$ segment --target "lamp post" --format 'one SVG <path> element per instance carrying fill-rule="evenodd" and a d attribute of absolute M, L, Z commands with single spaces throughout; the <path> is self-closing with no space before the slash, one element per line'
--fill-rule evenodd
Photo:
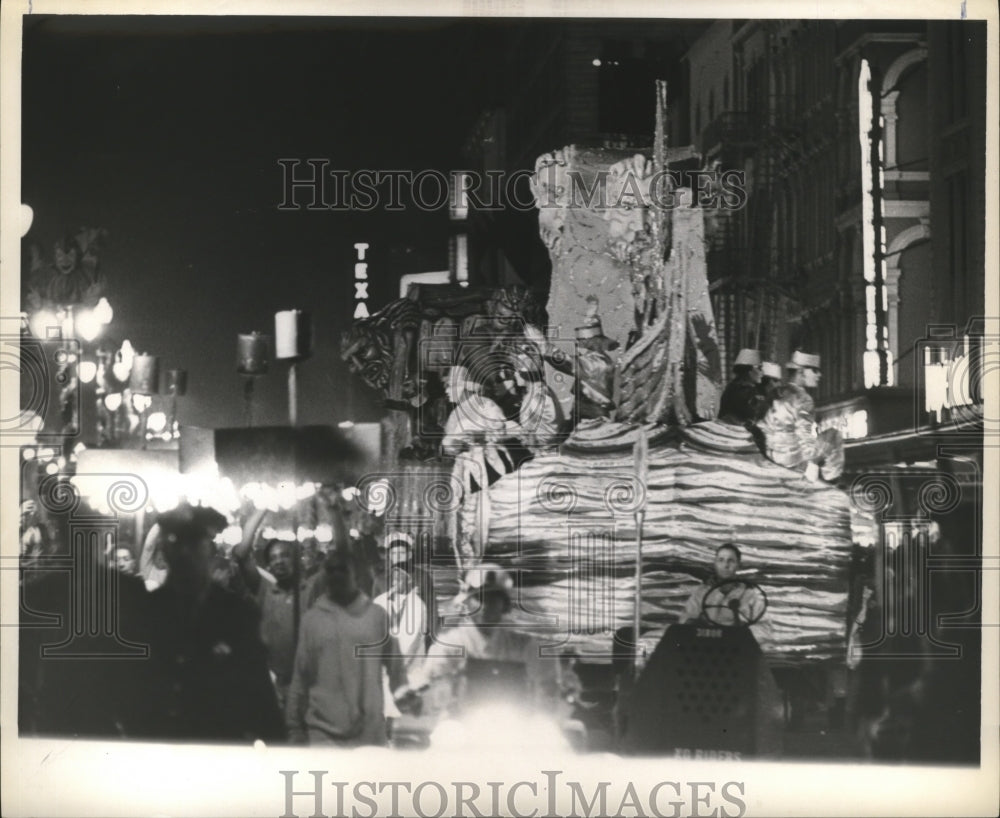
<path fill-rule="evenodd" d="M 288 375 L 288 390 L 289 424 L 294 427 L 297 423 L 297 364 L 311 356 L 312 342 L 311 319 L 309 313 L 299 310 L 287 310 L 275 313 L 275 357 L 280 360 L 288 360 L 290 364 Z"/>
<path fill-rule="evenodd" d="M 133 408 L 140 414 L 139 434 L 142 440 L 142 448 L 146 449 L 146 416 L 152 401 L 152 395 L 159 393 L 159 357 L 143 353 L 135 355 L 129 379 L 129 384 L 132 395 Z"/>
<path fill-rule="evenodd" d="M 170 420 L 168 426 L 171 439 L 177 439 L 180 435 L 177 417 L 177 398 L 186 395 L 187 379 L 187 371 L 183 369 L 171 369 L 166 371 L 166 390 L 171 400 Z"/>
<path fill-rule="evenodd" d="M 255 379 L 267 373 L 269 360 L 268 351 L 268 336 L 255 331 L 248 334 L 238 334 L 237 339 L 237 373 L 244 376 L 244 389 L 245 421 L 248 428 L 253 425 L 253 408 Z"/>

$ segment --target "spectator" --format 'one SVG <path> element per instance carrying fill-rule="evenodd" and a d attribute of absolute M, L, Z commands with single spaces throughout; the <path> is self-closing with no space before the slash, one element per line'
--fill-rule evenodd
<path fill-rule="evenodd" d="M 258 633 L 258 616 L 250 603 L 212 582 L 213 537 L 225 527 L 225 518 L 215 510 L 184 505 L 160 517 L 158 526 L 168 570 L 164 583 L 149 595 L 149 638 L 151 649 L 143 734 L 149 738 L 206 741 L 230 741 L 279 740 L 284 736 L 280 713 L 268 672 L 266 654 Z"/>
<path fill-rule="evenodd" d="M 115 552 L 115 566 L 116 570 L 123 574 L 134 576 L 138 574 L 136 562 L 131 550 L 126 547 L 118 547 Z"/>
<path fill-rule="evenodd" d="M 358 588 L 353 560 L 343 547 L 329 551 L 323 567 L 328 589 L 303 616 L 286 710 L 286 721 L 292 742 L 345 747 L 386 744 L 388 739 L 384 710 L 382 667 L 386 667 L 392 690 L 405 684 L 405 672 L 396 640 L 390 635 L 388 615 Z"/>

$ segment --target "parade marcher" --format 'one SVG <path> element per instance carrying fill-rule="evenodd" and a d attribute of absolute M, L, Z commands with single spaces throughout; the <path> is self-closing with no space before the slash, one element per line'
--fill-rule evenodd
<path fill-rule="evenodd" d="M 200 741 L 230 741 L 281 740 L 285 733 L 268 669 L 265 650 L 259 635 L 257 613 L 250 602 L 212 582 L 211 567 L 215 549 L 213 538 L 226 527 L 226 519 L 213 509 L 183 505 L 161 516 L 158 525 L 168 571 L 164 584 L 149 594 L 148 614 L 150 653 L 142 733 L 146 738 Z"/>
<path fill-rule="evenodd" d="M 386 611 L 389 619 L 389 633 L 396 639 L 404 666 L 409 670 L 425 656 L 425 643 L 428 627 L 427 610 L 414 580 L 412 567 L 408 561 L 389 564 L 389 589 L 374 599 L 374 604 Z M 393 698 L 388 672 L 383 672 L 383 684 L 386 717 L 389 722 L 389 732 L 391 737 L 393 720 L 402 716 Z"/>
<path fill-rule="evenodd" d="M 734 377 L 725 388 L 720 399 L 719 418 L 727 422 L 739 424 L 754 421 L 758 413 L 758 407 L 761 401 L 759 387 L 761 380 L 761 353 L 755 349 L 741 349 L 733 365 Z"/>
<path fill-rule="evenodd" d="M 382 673 L 385 666 L 393 690 L 405 687 L 406 675 L 397 642 L 391 633 L 388 615 L 358 588 L 352 556 L 342 546 L 328 551 L 323 566 L 328 592 L 316 601 L 303 617 L 285 715 L 290 739 L 296 743 L 348 747 L 386 744 L 388 739 L 384 707 Z"/>
<path fill-rule="evenodd" d="M 378 548 L 378 555 L 373 568 L 374 577 L 371 595 L 375 600 L 390 589 L 391 581 L 391 570 L 394 566 L 410 564 L 413 557 L 413 538 L 408 532 L 394 531 L 386 535 L 384 545 Z"/>
<path fill-rule="evenodd" d="M 807 390 L 817 388 L 821 376 L 819 356 L 796 351 L 786 368 L 790 374 L 788 383 L 781 387 L 758 426 L 764 436 L 767 456 L 778 464 L 801 471 L 814 480 L 821 476 L 824 480 L 831 481 L 839 477 L 843 469 L 843 447 L 840 433 L 833 428 L 817 433 L 814 401 Z"/>
<path fill-rule="evenodd" d="M 559 687 L 558 658 L 540 656 L 539 643 L 533 637 L 513 629 L 507 617 L 511 607 L 512 580 L 506 572 L 494 565 L 483 564 L 466 573 L 466 587 L 479 598 L 480 605 L 471 616 L 472 622 L 460 625 L 443 632 L 431 646 L 425 660 L 410 673 L 410 686 L 403 691 L 397 691 L 397 700 L 404 693 L 426 689 L 435 679 L 447 678 L 450 682 L 450 699 L 459 710 L 478 697 L 478 691 L 470 689 L 467 673 L 470 660 L 507 663 L 522 669 L 527 690 L 513 691 L 514 704 L 529 705 L 551 712 L 558 699 Z"/>
<path fill-rule="evenodd" d="M 727 626 L 747 624 L 758 619 L 763 609 L 764 601 L 760 592 L 740 581 L 736 576 L 742 564 L 742 556 L 738 546 L 727 542 L 716 549 L 712 576 L 692 592 L 679 619 L 680 624 L 705 620 L 704 608 L 706 597 L 711 608 L 710 616 L 712 624 Z"/>

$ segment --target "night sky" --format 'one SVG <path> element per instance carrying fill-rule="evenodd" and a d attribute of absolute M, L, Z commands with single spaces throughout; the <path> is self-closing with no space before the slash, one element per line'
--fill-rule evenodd
<path fill-rule="evenodd" d="M 111 236 L 101 259 L 115 318 L 107 334 L 162 358 L 162 367 L 189 370 L 188 395 L 179 404 L 181 424 L 234 427 L 243 423 L 242 387 L 235 370 L 236 334 L 257 329 L 272 334 L 274 311 L 295 307 L 312 310 L 315 328 L 314 357 L 299 368 L 300 423 L 374 419 L 381 414 L 370 391 L 340 364 L 336 341 L 353 314 L 354 241 L 370 242 L 371 310 L 395 297 L 400 273 L 447 269 L 448 211 L 388 213 L 278 211 L 283 189 L 279 158 L 323 158 L 342 169 L 451 169 L 461 166 L 460 146 L 489 99 L 455 63 L 457 51 L 473 42 L 488 48 L 500 26 L 453 21 L 126 17 L 32 17 L 25 20 L 23 64 L 23 200 L 34 208 L 34 223 L 25 240 L 50 256 L 54 239 L 81 226 L 105 227 Z M 257 384 L 259 424 L 287 422 L 285 366 L 272 364 L 271 373 Z"/>

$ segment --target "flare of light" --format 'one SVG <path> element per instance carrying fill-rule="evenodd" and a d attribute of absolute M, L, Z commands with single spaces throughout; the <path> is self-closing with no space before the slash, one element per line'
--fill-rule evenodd
<path fill-rule="evenodd" d="M 324 523 L 320 523 L 315 530 L 314 537 L 318 543 L 330 543 L 333 539 L 333 530 L 331 525 Z"/>
<path fill-rule="evenodd" d="M 85 341 L 93 341 L 100 333 L 102 329 L 102 324 L 91 310 L 82 310 L 76 315 L 75 322 L 77 335 Z"/>
<path fill-rule="evenodd" d="M 47 447 L 39 450 L 38 455 L 39 459 L 43 461 L 48 461 L 55 457 L 55 449 Z"/>
<path fill-rule="evenodd" d="M 239 545 L 243 538 L 243 533 L 242 528 L 238 525 L 229 525 L 221 534 L 221 541 L 225 544 L 231 546 Z"/>
<path fill-rule="evenodd" d="M 91 383 L 95 379 L 97 372 L 97 363 L 90 361 L 82 361 L 79 366 L 78 369 L 79 378 L 82 383 L 87 384 Z"/>
<path fill-rule="evenodd" d="M 52 475 L 56 474 L 60 471 L 58 466 L 55 462 L 51 462 L 46 466 L 45 470 L 47 474 Z"/>
<path fill-rule="evenodd" d="M 296 487 L 294 483 L 286 481 L 278 484 L 277 491 L 277 501 L 280 508 L 287 510 L 295 506 L 297 502 L 296 493 Z"/>
<path fill-rule="evenodd" d="M 36 450 L 32 448 L 27 448 L 22 451 L 22 455 L 25 461 L 30 461 L 36 457 Z"/>
<path fill-rule="evenodd" d="M 119 393 L 112 393 L 105 396 L 104 401 L 106 409 L 111 412 L 116 412 L 120 407 L 122 403 L 122 395 Z"/>
<path fill-rule="evenodd" d="M 343 489 L 341 495 L 344 500 L 349 502 L 354 500 L 358 493 L 358 488 L 351 486 Z"/>
<path fill-rule="evenodd" d="M 498 703 L 471 712 L 460 720 L 444 720 L 431 733 L 431 745 L 436 749 L 466 750 L 487 748 L 508 750 L 520 752 L 525 746 L 540 750 L 567 752 L 570 748 L 568 742 L 553 719 L 542 714 L 530 713 L 513 706 Z"/>
<path fill-rule="evenodd" d="M 302 484 L 296 488 L 295 495 L 298 500 L 304 500 L 313 497 L 316 493 L 316 485 L 310 482 Z"/>
<path fill-rule="evenodd" d="M 314 537 L 315 531 L 304 526 L 298 526 L 296 533 L 296 538 L 299 543 L 303 542 Z"/>
<path fill-rule="evenodd" d="M 159 411 L 150 414 L 147 420 L 147 429 L 152 432 L 157 434 L 161 432 L 166 428 L 167 420 L 165 413 Z"/>
<path fill-rule="evenodd" d="M 355 528 L 351 528 L 349 532 L 350 537 L 354 539 L 360 538 L 360 533 L 359 529 Z"/>
<path fill-rule="evenodd" d="M 46 310 L 40 310 L 32 315 L 29 320 L 29 327 L 32 333 L 36 338 L 43 339 L 47 338 L 49 329 L 58 325 L 58 321 L 54 313 Z"/>
<path fill-rule="evenodd" d="M 86 444 L 81 441 L 77 443 L 74 447 L 73 452 L 74 454 L 78 454 L 83 451 L 87 448 Z"/>
<path fill-rule="evenodd" d="M 95 318 L 103 325 L 109 324 L 113 319 L 113 310 L 110 304 L 105 297 L 102 297 L 97 304 L 93 311 Z"/>
<path fill-rule="evenodd" d="M 351 429 L 355 425 L 353 421 L 348 420 L 338 423 L 338 427 L 342 429 Z"/>
<path fill-rule="evenodd" d="M 132 404 L 135 411 L 141 413 L 148 409 L 152 402 L 151 396 L 132 393 Z"/>

